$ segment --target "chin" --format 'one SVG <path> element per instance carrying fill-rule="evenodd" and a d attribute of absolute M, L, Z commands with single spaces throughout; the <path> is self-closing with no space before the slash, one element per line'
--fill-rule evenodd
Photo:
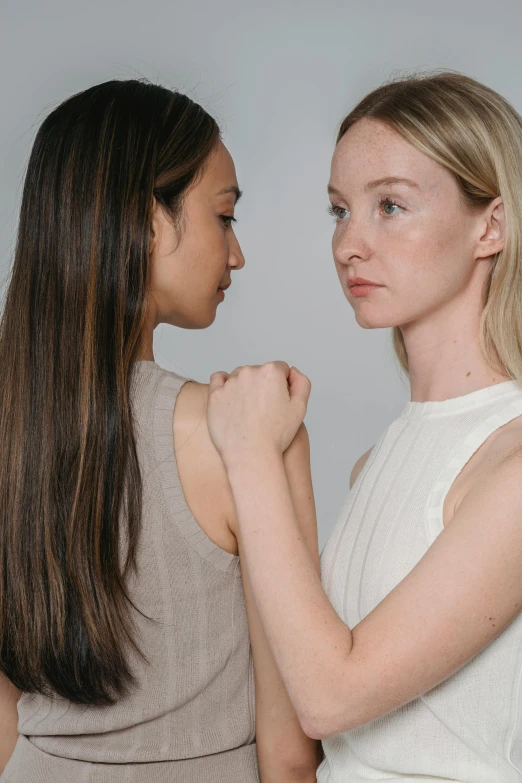
<path fill-rule="evenodd" d="M 191 330 L 200 330 L 205 329 L 212 325 L 216 318 L 216 310 L 207 313 L 189 314 L 185 313 L 182 317 L 178 314 L 174 317 L 168 320 L 163 321 L 179 328 Z"/>
<path fill-rule="evenodd" d="M 198 320 L 199 321 L 194 321 L 189 324 L 185 327 L 192 330 L 202 330 L 207 328 L 211 326 L 215 321 L 216 315 L 214 314 L 211 318 Z"/>
<path fill-rule="evenodd" d="M 192 328 L 199 329 L 205 329 L 209 327 L 213 324 L 216 319 L 217 314 L 217 310 L 215 309 L 203 315 L 202 315 L 201 319 L 198 319 L 198 323 Z"/>
<path fill-rule="evenodd" d="M 382 313 L 361 312 L 356 310 L 355 313 L 355 318 L 358 325 L 365 329 L 370 329 L 389 328 L 396 325 L 391 317 L 386 317 L 386 314 Z"/>

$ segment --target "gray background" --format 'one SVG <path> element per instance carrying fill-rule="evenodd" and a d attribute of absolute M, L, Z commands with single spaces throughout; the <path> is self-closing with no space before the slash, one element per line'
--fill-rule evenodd
<path fill-rule="evenodd" d="M 360 2 L 335 0 L 260 2 L 245 0 L 142 1 L 0 0 L 0 61 L 2 77 L 2 120 L 0 126 L 0 274 L 5 280 L 11 262 L 23 172 L 34 133 L 43 117 L 68 95 L 107 79 L 143 76 L 186 92 L 204 105 L 221 123 L 225 141 L 234 156 L 244 197 L 237 210 L 237 233 L 247 260 L 246 268 L 232 277 L 234 282 L 212 328 L 198 333 L 161 326 L 156 330 L 155 355 L 159 364 L 205 382 L 212 371 L 283 358 L 309 375 L 314 385 L 307 420 L 312 446 L 312 465 L 322 546 L 345 500 L 352 463 L 400 411 L 409 393 L 393 359 L 389 331 L 364 331 L 358 327 L 340 289 L 331 256 L 332 218 L 326 214 L 329 165 L 338 124 L 356 100 L 386 79 L 407 70 L 445 67 L 463 71 L 502 92 L 521 111 L 521 1 L 456 0 L 407 0 Z"/>

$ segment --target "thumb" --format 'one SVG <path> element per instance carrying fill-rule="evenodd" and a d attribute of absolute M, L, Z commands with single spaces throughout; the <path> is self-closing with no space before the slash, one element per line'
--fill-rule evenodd
<path fill-rule="evenodd" d="M 209 385 L 209 394 L 218 389 L 223 387 L 229 377 L 229 374 L 223 371 L 219 371 L 214 373 L 210 376 Z"/>
<path fill-rule="evenodd" d="M 287 381 L 288 383 L 288 391 L 291 400 L 298 400 L 304 403 L 305 407 L 307 404 L 310 396 L 311 388 L 311 383 L 308 377 L 301 373 L 297 368 L 293 366 L 290 369 Z"/>

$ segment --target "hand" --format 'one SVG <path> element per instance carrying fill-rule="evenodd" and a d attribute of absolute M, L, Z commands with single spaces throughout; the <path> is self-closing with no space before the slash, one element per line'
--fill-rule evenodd
<path fill-rule="evenodd" d="M 293 440 L 305 416 L 311 388 L 310 380 L 294 367 L 290 368 L 285 362 L 272 362 L 259 366 L 246 366 L 235 369 L 231 374 L 217 372 L 211 375 L 208 406 L 208 424 L 210 435 L 227 468 L 236 459 L 241 460 L 245 454 L 265 450 L 282 454 Z"/>

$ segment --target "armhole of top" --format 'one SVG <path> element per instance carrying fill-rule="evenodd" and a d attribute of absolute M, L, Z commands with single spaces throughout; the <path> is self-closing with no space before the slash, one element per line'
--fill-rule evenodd
<path fill-rule="evenodd" d="M 376 443 L 372 447 L 365 452 L 357 459 L 352 468 L 350 475 L 350 479 L 351 479 L 356 467 L 361 460 L 365 457 L 364 461 L 359 469 L 355 478 L 351 484 L 350 491 L 354 487 L 359 477 L 364 470 L 373 453 L 374 453 Z"/>
<path fill-rule="evenodd" d="M 494 413 L 476 427 L 463 441 L 442 472 L 429 497 L 425 517 L 426 530 L 430 545 L 444 529 L 443 518 L 444 501 L 454 481 L 479 447 L 483 445 L 490 435 L 498 429 L 522 414 L 522 400 L 518 399 L 505 406 L 500 412 Z"/>
<path fill-rule="evenodd" d="M 183 491 L 174 450 L 173 420 L 175 407 L 178 395 L 185 383 L 192 380 L 188 378 L 183 378 L 168 371 L 164 371 L 156 390 L 152 415 L 153 436 L 155 457 L 160 475 L 165 510 L 169 518 L 193 550 L 203 559 L 219 570 L 240 577 L 238 565 L 239 557 L 222 549 L 212 541 L 196 520 L 189 507 Z"/>

